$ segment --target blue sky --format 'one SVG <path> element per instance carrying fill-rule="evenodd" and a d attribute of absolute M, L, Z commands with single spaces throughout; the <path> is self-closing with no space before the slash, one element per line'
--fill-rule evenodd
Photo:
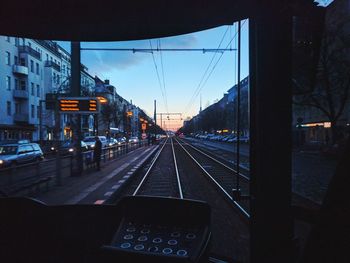
<path fill-rule="evenodd" d="M 237 82 L 236 69 L 236 51 L 228 51 L 224 53 L 180 52 L 153 52 L 161 82 L 163 82 L 161 62 L 163 62 L 165 87 L 163 98 L 151 52 L 150 53 L 115 52 L 107 51 L 82 51 L 82 63 L 88 67 L 90 75 L 96 75 L 103 79 L 109 79 L 112 85 L 116 86 L 118 93 L 123 97 L 146 111 L 149 115 L 153 117 L 153 100 L 157 99 L 157 112 L 178 112 L 184 114 L 183 118 L 196 115 L 198 113 L 201 95 L 203 108 L 211 104 L 216 100 L 222 98 L 223 94 Z M 231 25 L 174 37 L 137 41 L 80 43 L 82 47 L 131 48 L 150 48 L 150 40 L 153 47 L 157 47 L 159 41 L 162 48 L 217 48 L 223 38 L 221 48 L 235 48 L 238 40 L 234 36 L 237 31 L 237 25 Z M 241 79 L 248 75 L 248 21 L 241 25 L 242 35 L 241 48 L 242 46 Z M 179 121 L 167 121 L 166 126 L 170 129 L 176 129 L 183 124 Z M 205 85 L 200 85 L 200 91 L 197 96 L 194 96 L 203 76 L 206 81 Z M 58 42 L 69 51 L 70 47 L 69 42 Z M 205 76 L 204 74 L 214 55 L 214 59 Z M 166 97 L 167 104 L 166 108 L 164 97 Z M 212 71 L 210 77 L 207 75 Z"/>

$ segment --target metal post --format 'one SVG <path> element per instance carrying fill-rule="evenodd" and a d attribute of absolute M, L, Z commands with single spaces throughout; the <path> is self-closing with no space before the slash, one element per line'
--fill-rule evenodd
<path fill-rule="evenodd" d="M 56 99 L 55 104 L 55 134 L 54 132 L 55 137 L 56 149 L 57 150 L 56 155 L 56 184 L 57 186 L 61 186 L 62 184 L 61 163 L 61 159 L 60 150 L 59 152 L 60 146 L 59 141 L 60 141 L 61 121 L 61 116 L 58 110 L 58 102 Z"/>
<path fill-rule="evenodd" d="M 241 195 L 240 188 L 239 176 L 240 172 L 240 109 L 241 99 L 240 95 L 241 91 L 240 75 L 241 53 L 241 22 L 239 19 L 238 24 L 238 34 L 237 65 L 237 114 L 236 118 L 237 127 L 236 125 L 237 131 L 236 129 L 237 134 L 236 139 L 237 137 L 236 148 L 236 188 L 233 192 L 233 195 L 236 200 L 239 200 Z"/>
<path fill-rule="evenodd" d="M 39 103 L 39 137 L 40 145 L 42 146 L 43 139 L 42 124 L 43 124 L 42 120 L 42 116 L 43 108 L 42 110 L 44 100 L 40 100 Z"/>
<path fill-rule="evenodd" d="M 156 104 L 156 100 L 154 100 L 154 117 L 155 127 L 157 124 L 157 117 Z"/>
<path fill-rule="evenodd" d="M 81 65 L 80 42 L 71 42 L 71 72 L 72 78 L 71 95 L 79 97 L 81 94 L 81 86 L 80 88 L 81 80 L 81 71 L 80 69 Z M 81 133 L 81 114 L 75 114 L 75 126 L 73 139 L 75 143 L 77 149 L 77 153 L 76 157 L 77 165 L 76 175 L 78 176 L 82 174 L 83 168 L 83 161 L 81 147 L 82 134 Z"/>
<path fill-rule="evenodd" d="M 288 2 L 284 1 L 277 2 L 261 1 L 256 8 L 260 11 L 249 19 L 250 81 L 250 126 L 251 141 L 250 146 L 250 190 L 251 200 L 250 243 L 251 263 L 262 263 L 293 262 L 292 242 L 293 236 L 293 222 L 291 206 L 291 144 L 292 140 L 291 133 L 292 99 L 291 76 L 291 46 L 292 42 L 291 33 L 292 28 L 290 11 L 288 7 Z"/>

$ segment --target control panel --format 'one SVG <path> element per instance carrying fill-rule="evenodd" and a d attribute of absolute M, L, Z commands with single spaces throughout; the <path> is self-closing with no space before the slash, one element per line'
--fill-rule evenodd
<path fill-rule="evenodd" d="M 122 200 L 123 217 L 120 224 L 109 245 L 104 246 L 103 249 L 108 251 L 111 257 L 127 260 L 125 262 L 199 262 L 203 259 L 208 247 L 210 236 L 210 208 L 206 203 L 197 201 L 170 198 L 138 196 L 139 197 L 127 197 Z"/>

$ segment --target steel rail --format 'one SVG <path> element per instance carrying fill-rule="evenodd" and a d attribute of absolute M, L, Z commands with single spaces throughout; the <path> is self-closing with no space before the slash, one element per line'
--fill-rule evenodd
<path fill-rule="evenodd" d="M 171 143 L 173 156 L 175 169 L 176 173 L 176 175 L 179 191 L 180 198 L 183 199 L 183 195 L 181 183 L 179 174 L 177 164 L 176 157 L 173 144 L 173 140 L 171 137 Z"/>
<path fill-rule="evenodd" d="M 154 165 L 160 155 L 160 154 L 164 148 L 168 140 L 168 138 L 167 138 L 162 147 L 158 152 L 152 162 L 146 173 L 137 187 L 133 194 L 133 196 L 136 196 L 142 186 L 144 182 L 148 176 Z"/>
<path fill-rule="evenodd" d="M 191 155 L 177 139 L 175 139 L 178 143 L 179 145 L 187 154 L 198 166 L 210 179 L 224 194 L 239 210 L 245 217 L 249 219 L 250 218 L 250 214 L 237 202 L 236 202 L 230 194 L 218 183 L 198 161 Z"/>
<path fill-rule="evenodd" d="M 250 178 L 245 175 L 241 173 L 236 173 L 238 172 L 234 169 L 230 167 L 218 160 L 207 154 L 199 149 L 188 143 L 181 140 L 181 142 L 182 142 L 195 150 L 209 158 L 219 164 L 223 166 L 229 170 L 237 174 L 244 179 L 248 181 L 250 181 Z M 249 171 L 249 169 L 245 169 L 248 171 Z"/>

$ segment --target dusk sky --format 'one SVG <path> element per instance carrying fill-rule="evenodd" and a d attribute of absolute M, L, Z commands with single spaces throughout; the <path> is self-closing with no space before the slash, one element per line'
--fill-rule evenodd
<path fill-rule="evenodd" d="M 120 95 L 146 111 L 153 118 L 154 100 L 157 99 L 157 112 L 174 112 L 183 114 L 183 119 L 196 115 L 199 110 L 201 95 L 203 108 L 222 98 L 223 94 L 237 82 L 236 51 L 227 51 L 223 53 L 213 52 L 204 53 L 200 52 L 157 52 L 153 53 L 156 63 L 162 87 L 160 87 L 153 59 L 151 53 L 140 53 L 109 51 L 82 51 L 82 63 L 88 67 L 91 75 L 96 75 L 103 79 L 109 79 L 111 84 L 115 86 Z M 162 48 L 217 48 L 222 40 L 220 48 L 236 48 L 237 44 L 237 25 L 225 26 L 212 29 L 179 36 L 148 40 L 116 42 L 85 42 L 81 43 L 81 47 L 130 48 L 150 48 L 150 40 L 153 48 L 157 48 L 159 41 Z M 242 47 L 241 80 L 248 75 L 248 19 L 241 26 L 242 34 L 241 49 Z M 175 129 L 182 126 L 182 122 L 174 120 L 165 122 L 166 129 Z M 65 48 L 70 52 L 70 42 L 58 42 Z M 162 63 L 163 62 L 165 86 L 163 83 Z M 212 60 L 211 67 L 207 67 Z M 167 108 L 165 101 L 165 97 L 167 102 Z M 163 98 L 161 89 L 163 89 Z M 180 118 L 175 116 L 173 118 Z"/>
<path fill-rule="evenodd" d="M 153 52 L 156 63 L 161 84 L 159 84 L 153 58 L 151 53 L 140 53 L 109 51 L 82 51 L 82 63 L 88 67 L 91 75 L 96 75 L 102 79 L 109 79 L 111 84 L 116 86 L 118 94 L 146 111 L 149 116 L 153 117 L 154 106 L 154 100 L 157 99 L 157 112 L 182 113 L 182 118 L 192 117 L 198 113 L 200 105 L 200 97 L 202 97 L 202 105 L 203 109 L 222 97 L 227 90 L 237 83 L 237 51 L 227 51 L 223 53 L 181 52 Z M 189 34 L 172 37 L 148 40 L 115 42 L 82 42 L 81 47 L 116 48 L 150 48 L 150 40 L 153 48 L 157 48 L 159 41 L 162 48 L 217 48 L 222 40 L 221 48 L 236 48 L 238 37 L 234 38 L 237 32 L 237 24 L 230 26 L 225 26 Z M 241 61 L 241 80 L 249 74 L 248 33 L 248 19 L 242 22 Z M 169 129 L 175 129 L 182 126 L 182 121 L 166 121 L 165 126 Z M 70 51 L 70 42 L 58 42 L 69 51 Z M 320 4 L 325 6 L 331 3 L 331 0 L 319 0 Z M 162 62 L 164 70 L 164 82 L 163 84 Z"/>

